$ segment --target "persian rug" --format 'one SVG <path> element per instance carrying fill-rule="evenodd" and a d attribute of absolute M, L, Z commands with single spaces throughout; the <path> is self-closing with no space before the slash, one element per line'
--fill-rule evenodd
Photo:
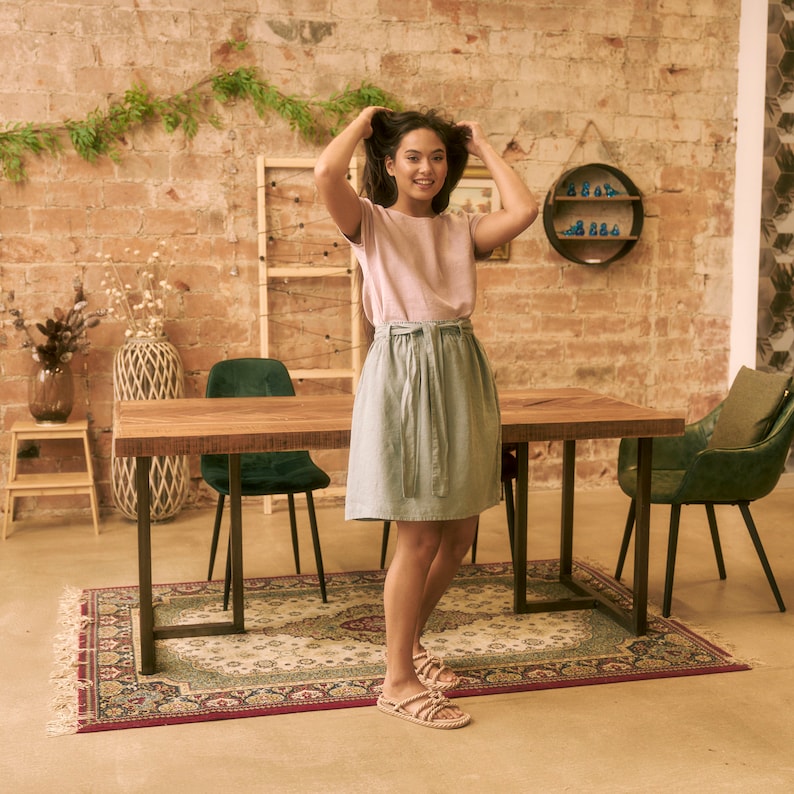
<path fill-rule="evenodd" d="M 63 632 L 58 639 L 55 715 L 47 730 L 53 735 L 374 705 L 382 682 L 385 635 L 382 606 L 383 570 L 328 574 L 328 604 L 321 603 L 315 575 L 245 580 L 245 634 L 156 641 L 157 672 L 149 677 L 138 674 L 138 587 L 119 587 L 68 592 L 62 604 Z M 751 669 L 726 651 L 676 621 L 651 612 L 647 636 L 635 637 L 598 609 L 517 615 L 512 612 L 512 566 L 508 563 L 464 565 L 430 621 L 425 645 L 443 657 L 463 680 L 450 696 L 458 697 L 725 672 Z M 222 612 L 222 582 L 198 582 L 154 586 L 157 624 L 218 620 Z M 558 581 L 557 561 L 539 561 L 528 564 L 528 599 L 557 597 L 568 592 Z M 627 607 L 632 594 L 614 579 L 585 564 L 577 562 L 574 576 L 600 589 Z"/>

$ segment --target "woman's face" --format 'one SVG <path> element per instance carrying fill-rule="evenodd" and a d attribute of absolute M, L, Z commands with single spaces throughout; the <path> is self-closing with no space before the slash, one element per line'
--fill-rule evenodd
<path fill-rule="evenodd" d="M 443 187 L 447 176 L 448 168 L 445 145 L 433 130 L 422 128 L 408 133 L 403 137 L 393 159 L 387 156 L 385 163 L 387 172 L 395 178 L 398 194 L 397 200 L 393 206 L 402 211 L 412 211 L 424 214 L 432 211 L 430 206 L 433 199 Z"/>

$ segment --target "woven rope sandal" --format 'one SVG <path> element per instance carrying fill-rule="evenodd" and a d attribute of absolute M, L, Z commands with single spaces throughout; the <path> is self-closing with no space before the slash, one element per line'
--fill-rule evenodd
<path fill-rule="evenodd" d="M 461 717 L 452 719 L 436 718 L 439 712 L 450 706 L 458 708 L 439 691 L 424 691 L 408 697 L 400 701 L 394 701 L 383 695 L 377 699 L 377 708 L 387 714 L 406 720 L 415 724 L 438 729 L 455 729 L 463 727 L 471 721 L 471 715 L 461 712 Z M 426 701 L 413 713 L 407 710 L 405 706 L 422 701 Z"/>
<path fill-rule="evenodd" d="M 443 672 L 449 669 L 439 657 L 433 655 L 427 650 L 413 656 L 413 660 L 417 677 L 422 684 L 428 688 L 437 691 L 447 691 L 456 687 L 461 681 L 456 675 L 449 681 L 440 680 L 439 677 Z M 437 668 L 433 673 L 429 672 L 433 667 Z M 416 662 L 420 662 L 419 666 Z"/>

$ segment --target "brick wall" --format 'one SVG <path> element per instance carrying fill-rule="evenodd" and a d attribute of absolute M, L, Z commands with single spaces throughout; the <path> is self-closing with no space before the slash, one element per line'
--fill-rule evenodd
<path fill-rule="evenodd" d="M 399 97 L 405 106 L 443 107 L 452 117 L 478 119 L 541 200 L 565 169 L 591 161 L 614 162 L 640 187 L 646 214 L 643 237 L 628 256 L 608 266 L 575 265 L 551 250 L 540 221 L 512 244 L 510 259 L 482 266 L 475 325 L 491 356 L 501 387 L 580 385 L 694 418 L 716 403 L 726 388 L 730 314 L 732 205 L 739 0 L 622 0 L 605 9 L 603 0 L 402 0 L 222 0 L 200 3 L 177 0 L 110 0 L 95 5 L 54 0 L 5 0 L 0 22 L 4 66 L 0 92 L 0 122 L 60 122 L 105 107 L 138 81 L 159 95 L 174 94 L 219 69 L 255 64 L 263 77 L 295 96 L 324 98 L 367 80 Z M 44 317 L 56 301 L 66 302 L 75 279 L 83 281 L 92 307 L 104 304 L 97 250 L 119 256 L 125 248 L 150 249 L 164 236 L 179 250 L 175 276 L 189 286 L 173 303 L 166 329 L 184 359 L 187 396 L 202 395 L 208 369 L 218 358 L 259 354 L 255 156 L 312 156 L 318 152 L 275 115 L 259 119 L 248 103 L 210 107 L 224 122 L 219 131 L 205 124 L 192 142 L 151 125 L 136 130 L 120 143 L 120 159 L 85 163 L 67 147 L 61 156 L 29 158 L 26 183 L 0 182 L 0 283 L 32 317 Z M 76 361 L 77 401 L 73 417 L 89 416 L 103 506 L 109 505 L 113 354 L 123 339 L 123 325 L 105 321 L 91 332 L 92 351 Z M 27 416 L 26 380 L 31 360 L 7 325 L 0 340 L 0 428 Z M 615 444 L 611 442 L 583 446 L 578 475 L 591 485 L 614 482 Z M 540 445 L 533 450 L 532 481 L 537 488 L 557 485 L 559 448 Z M 0 482 L 8 475 L 8 435 L 0 436 Z M 194 463 L 191 503 L 205 500 Z M 39 510 L 60 509 L 65 502 L 40 500 Z M 590 127 L 580 146 L 576 144 L 590 119 L 606 143 Z M 335 481 L 345 479 L 337 455 Z M 242 51 L 228 42 L 248 41 Z"/>

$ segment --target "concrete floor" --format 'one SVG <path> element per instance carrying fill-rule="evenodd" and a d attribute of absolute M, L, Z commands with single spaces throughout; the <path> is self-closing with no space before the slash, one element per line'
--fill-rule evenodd
<path fill-rule="evenodd" d="M 779 614 L 737 509 L 717 508 L 729 579 L 718 581 L 703 507 L 684 507 L 673 611 L 687 625 L 707 630 L 755 667 L 746 672 L 471 698 L 463 701 L 474 722 L 460 731 L 432 731 L 362 708 L 56 737 L 46 737 L 59 598 L 66 586 L 86 588 L 137 583 L 135 526 L 114 514 L 103 517 L 101 536 L 94 536 L 87 511 L 66 516 L 60 521 L 19 520 L 0 550 L 0 715 L 0 790 L 7 792 L 326 792 L 672 792 L 791 792 L 794 785 L 794 612 Z M 213 511 L 184 511 L 172 522 L 154 527 L 155 582 L 200 580 L 205 571 Z M 581 492 L 577 497 L 575 556 L 613 568 L 628 502 L 617 488 Z M 380 542 L 379 525 L 343 522 L 341 505 L 331 504 L 318 509 L 327 571 L 377 568 Z M 247 577 L 293 573 L 285 509 L 265 517 L 257 500 L 244 506 Z M 790 530 L 794 491 L 782 488 L 756 505 L 753 512 L 784 598 L 794 611 L 794 533 Z M 529 558 L 546 558 L 558 555 L 559 493 L 530 494 Z M 478 561 L 499 561 L 510 558 L 502 508 L 494 508 L 482 517 Z M 666 543 L 667 507 L 652 512 L 651 599 L 660 604 Z M 306 570 L 311 570 L 311 544 L 305 527 L 301 542 Z"/>

